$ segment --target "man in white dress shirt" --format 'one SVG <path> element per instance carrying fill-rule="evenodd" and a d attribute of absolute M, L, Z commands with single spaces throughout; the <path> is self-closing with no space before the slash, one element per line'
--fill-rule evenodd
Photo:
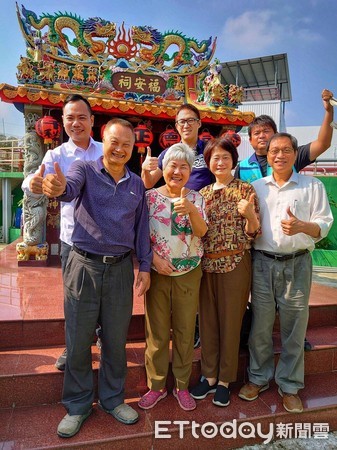
<path fill-rule="evenodd" d="M 303 406 L 297 391 L 304 387 L 304 340 L 309 314 L 309 298 L 312 276 L 312 260 L 310 252 L 314 250 L 315 243 L 326 236 L 333 222 L 333 218 L 323 183 L 315 178 L 298 174 L 294 169 L 298 148 L 296 138 L 286 133 L 276 133 L 271 138 L 267 147 L 267 160 L 273 171 L 271 175 L 253 182 L 260 205 L 261 235 L 255 240 L 253 254 L 252 308 L 253 316 L 249 340 L 250 364 L 248 371 L 249 382 L 240 389 L 239 397 L 248 401 L 256 400 L 260 393 L 269 388 L 269 382 L 274 376 L 285 408 L 288 412 L 298 413 L 303 411 Z M 275 305 L 277 305 L 279 314 L 282 346 L 280 357 L 275 370 L 272 334 L 276 312 Z"/>
<path fill-rule="evenodd" d="M 38 170 L 35 174 L 28 175 L 23 182 L 22 189 L 38 196 L 42 195 L 42 183 L 44 176 L 50 173 L 54 173 L 54 162 L 58 162 L 62 172 L 66 175 L 71 164 L 76 160 L 91 161 L 95 161 L 103 154 L 102 143 L 94 141 L 90 136 L 94 122 L 94 116 L 92 112 L 90 104 L 87 99 L 78 94 L 74 94 L 67 97 L 64 103 L 63 110 L 63 125 L 66 133 L 69 137 L 69 140 L 52 150 L 47 151 Z M 60 219 L 60 253 L 62 269 L 63 274 L 72 245 L 71 239 L 74 226 L 74 201 L 69 203 L 61 202 Z M 66 348 L 58 359 L 55 365 L 59 370 L 65 370 L 66 354 Z"/>

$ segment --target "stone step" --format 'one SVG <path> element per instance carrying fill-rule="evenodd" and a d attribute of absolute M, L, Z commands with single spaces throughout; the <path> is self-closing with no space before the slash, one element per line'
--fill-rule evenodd
<path fill-rule="evenodd" d="M 54 365 L 57 358 L 63 352 L 63 347 L 57 347 L 47 348 L 46 347 L 22 350 L 8 350 L 0 352 L 0 386 L 1 398 L 0 407 L 25 406 L 37 405 L 46 403 L 50 404 L 60 401 L 63 381 L 63 373 L 57 370 Z M 337 327 L 318 327 L 309 329 L 307 336 L 313 347 L 311 351 L 305 353 L 305 374 L 313 374 L 337 371 Z M 128 370 L 125 389 L 129 397 L 137 396 L 146 392 L 146 375 L 144 365 L 144 357 L 145 343 L 141 342 L 127 343 L 127 352 Z M 242 383 L 245 379 L 249 360 L 247 350 L 242 349 L 240 353 L 239 366 L 237 380 Z M 200 349 L 195 349 L 192 374 L 190 384 L 195 385 L 200 375 Z M 99 365 L 99 351 L 94 344 L 92 348 L 93 358 L 93 367 L 97 383 L 97 372 Z M 275 332 L 274 337 L 275 358 L 277 359 L 281 346 L 279 333 Z M 173 378 L 170 371 L 168 382 L 168 387 L 173 388 Z"/>
<path fill-rule="evenodd" d="M 24 348 L 63 346 L 65 341 L 64 334 L 64 318 L 58 319 L 45 319 L 23 320 L 0 321 L 1 330 L 0 341 L 0 350 Z M 337 324 L 337 304 L 331 304 L 325 305 L 315 304 L 310 306 L 310 311 L 308 328 L 330 326 Z M 128 334 L 128 342 L 141 341 L 145 339 L 144 326 L 145 320 L 143 312 L 132 316 Z M 279 324 L 277 316 L 274 328 L 275 332 L 279 330 Z"/>
<path fill-rule="evenodd" d="M 252 402 L 246 402 L 237 396 L 241 383 L 231 386 L 231 404 L 223 409 L 212 404 L 212 394 L 197 403 L 197 409 L 192 412 L 186 412 L 181 409 L 171 394 L 152 409 L 147 411 L 140 410 L 137 405 L 139 396 L 129 397 L 125 400 L 139 412 L 139 420 L 136 424 L 129 426 L 119 423 L 111 416 L 105 413 L 95 405 L 92 414 L 83 425 L 79 433 L 71 439 L 60 439 L 56 433 L 57 425 L 66 412 L 60 404 L 54 404 L 0 409 L 0 441 L 4 448 L 28 449 L 56 449 L 63 450 L 74 448 L 96 450 L 139 450 L 166 450 L 171 447 L 176 450 L 197 449 L 232 449 L 263 442 L 267 437 L 261 437 L 260 430 L 274 440 L 281 438 L 277 433 L 278 429 L 288 430 L 285 437 L 303 436 L 314 436 L 316 423 L 316 430 L 324 424 L 331 430 L 337 429 L 337 393 L 336 372 L 312 374 L 306 376 L 306 388 L 300 393 L 305 410 L 300 414 L 289 414 L 283 408 L 281 398 L 278 394 L 276 385 L 272 382 L 270 389 L 262 393 L 258 399 Z M 207 428 L 213 437 L 205 437 Z M 318 439 L 322 448 L 324 448 L 324 439 Z M 161 431 L 155 436 L 156 425 Z M 222 435 L 219 430 L 224 430 Z"/>
<path fill-rule="evenodd" d="M 64 323 L 64 318 L 61 319 L 45 319 L 23 320 L 0 321 L 1 332 L 0 341 L 0 350 L 9 349 L 16 349 L 39 348 L 42 346 L 48 347 L 55 346 L 65 346 Z M 128 341 L 135 341 L 144 340 L 145 337 L 144 330 L 145 323 L 144 314 L 137 314 L 132 316 L 129 328 L 128 337 Z"/>

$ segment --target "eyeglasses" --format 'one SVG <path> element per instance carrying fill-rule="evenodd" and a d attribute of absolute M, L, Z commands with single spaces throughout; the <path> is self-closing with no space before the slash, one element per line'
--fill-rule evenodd
<path fill-rule="evenodd" d="M 288 156 L 294 153 L 294 150 L 291 148 L 286 148 L 284 149 L 273 149 L 268 151 L 269 154 L 273 156 L 276 156 L 277 154 L 282 153 L 287 156 Z"/>
<path fill-rule="evenodd" d="M 197 118 L 190 118 L 186 119 L 180 119 L 175 122 L 178 125 L 182 127 L 186 124 L 188 124 L 190 127 L 194 122 L 198 122 L 200 120 Z"/>

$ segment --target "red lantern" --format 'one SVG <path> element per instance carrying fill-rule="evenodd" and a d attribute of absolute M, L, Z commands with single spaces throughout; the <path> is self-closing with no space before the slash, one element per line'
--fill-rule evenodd
<path fill-rule="evenodd" d="M 181 141 L 180 136 L 178 132 L 174 130 L 172 126 L 168 125 L 165 131 L 160 134 L 159 139 L 159 143 L 162 148 L 165 149 Z"/>
<path fill-rule="evenodd" d="M 50 145 L 59 138 L 61 131 L 61 126 L 58 121 L 51 116 L 45 116 L 36 121 L 35 125 L 35 129 L 38 135 L 44 138 L 44 143 L 49 146 Z"/>
<path fill-rule="evenodd" d="M 143 155 L 147 146 L 150 146 L 153 141 L 153 133 L 143 124 L 139 124 L 134 130 L 136 137 L 135 145 L 138 149 L 138 153 L 142 154 Z"/>
<path fill-rule="evenodd" d="M 222 137 L 226 138 L 232 141 L 233 145 L 236 147 L 238 147 L 241 143 L 241 139 L 240 135 L 233 130 L 229 130 L 222 134 Z"/>
<path fill-rule="evenodd" d="M 205 144 L 212 139 L 213 139 L 213 137 L 207 128 L 205 128 L 201 131 L 203 132 L 199 134 L 199 139 L 200 139 L 205 142 Z"/>

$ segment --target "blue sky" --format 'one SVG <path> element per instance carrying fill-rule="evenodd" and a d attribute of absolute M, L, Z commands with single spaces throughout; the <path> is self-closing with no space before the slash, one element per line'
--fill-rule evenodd
<path fill-rule="evenodd" d="M 112 0 L 88 1 L 62 0 L 54 1 L 24 0 L 22 4 L 39 15 L 43 12 L 53 13 L 57 11 L 75 13 L 84 18 L 99 16 L 120 25 L 124 21 L 126 28 L 136 25 L 151 25 L 163 32 L 171 29 L 181 31 L 186 35 L 201 40 L 213 36 L 218 38 L 215 56 L 222 62 L 264 56 L 281 53 L 287 53 L 291 81 L 292 101 L 286 104 L 286 126 L 320 125 L 323 114 L 320 94 L 323 88 L 329 88 L 337 97 L 337 0 L 331 0 L 177 0 L 138 0 L 116 1 Z M 25 46 L 17 20 L 14 0 L 1 0 L 0 33 L 0 83 L 16 84 L 16 71 L 20 56 L 25 54 Z M 0 134 L 24 135 L 24 128 L 22 114 L 16 111 L 14 106 L 0 102 Z"/>

